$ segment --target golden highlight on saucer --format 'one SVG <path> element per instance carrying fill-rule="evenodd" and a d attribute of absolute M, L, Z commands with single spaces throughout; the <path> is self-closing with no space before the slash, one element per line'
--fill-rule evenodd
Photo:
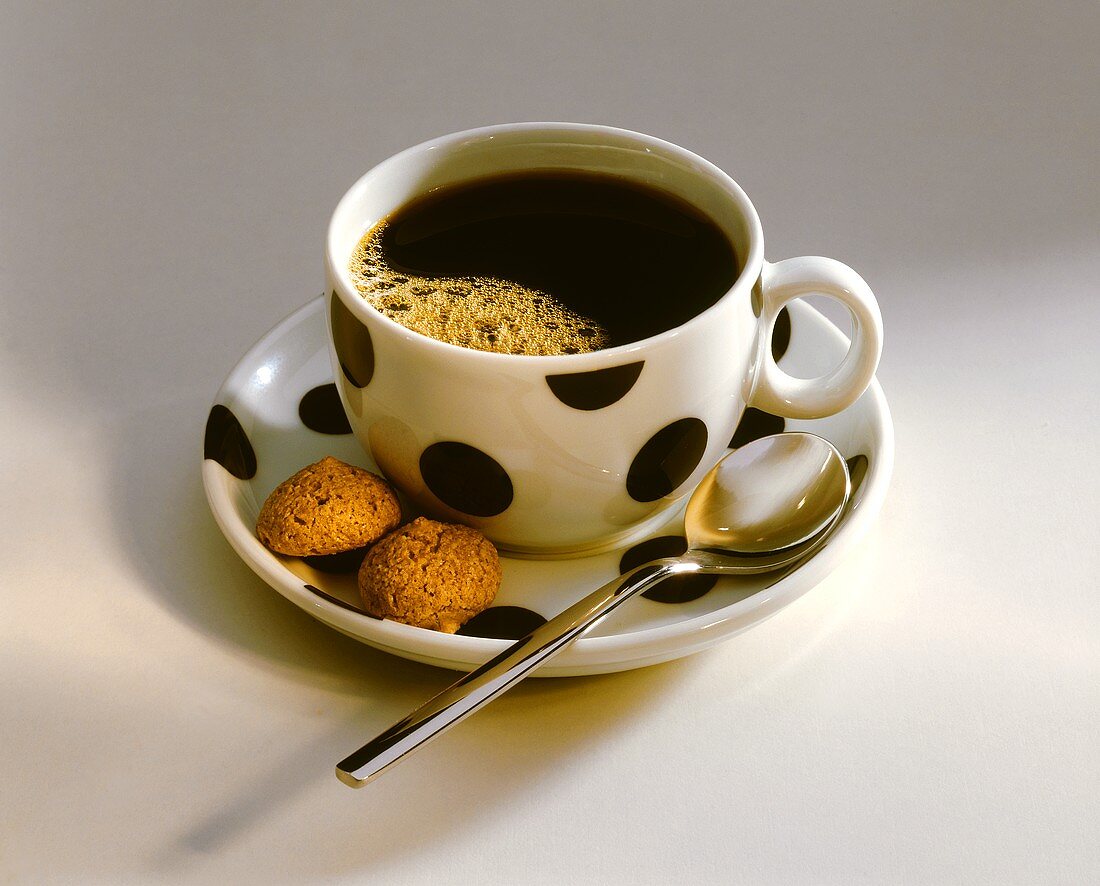
<path fill-rule="evenodd" d="M 373 615 L 448 633 L 455 633 L 465 622 L 489 607 L 500 587 L 502 572 L 497 550 L 479 531 L 463 525 L 443 523 L 421 517 L 391 533 L 371 548 L 364 560 L 358 575 L 359 588 L 364 608 Z"/>
<path fill-rule="evenodd" d="M 261 509 L 257 522 L 257 535 L 264 545 L 277 553 L 293 556 L 315 556 L 341 553 L 370 545 L 398 526 L 401 521 L 401 510 L 396 494 L 388 482 L 373 473 L 328 456 L 304 468 L 282 483 L 270 494 Z"/>

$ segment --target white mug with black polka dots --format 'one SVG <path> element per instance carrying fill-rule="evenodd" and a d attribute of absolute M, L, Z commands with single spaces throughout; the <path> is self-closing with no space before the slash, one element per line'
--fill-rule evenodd
<path fill-rule="evenodd" d="M 333 365 L 342 401 L 358 439 L 383 472 L 419 511 L 475 526 L 505 550 L 536 556 L 565 556 L 598 551 L 642 536 L 664 519 L 724 453 L 747 406 L 792 419 L 822 417 L 843 410 L 861 395 L 876 371 L 882 344 L 882 320 L 873 294 L 858 273 L 831 258 L 801 257 L 766 263 L 760 219 L 745 193 L 725 172 L 687 150 L 647 135 L 603 126 L 555 123 L 527 123 L 481 128 L 437 138 L 397 154 L 365 174 L 341 200 L 331 220 L 326 245 L 328 316 Z M 742 271 L 722 298 L 686 322 L 644 340 L 585 353 L 538 356 L 495 353 L 454 345 L 414 332 L 377 311 L 358 293 L 348 263 L 363 234 L 413 199 L 437 188 L 531 168 L 573 170 L 621 177 L 668 192 L 702 211 L 722 228 L 736 251 Z M 772 333 L 785 302 L 809 293 L 825 294 L 843 303 L 852 314 L 852 345 L 840 365 L 823 377 L 800 380 L 781 371 L 772 355 Z"/>

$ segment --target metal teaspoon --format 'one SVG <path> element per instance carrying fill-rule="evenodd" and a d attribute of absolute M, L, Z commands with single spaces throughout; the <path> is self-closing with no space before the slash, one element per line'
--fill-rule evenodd
<path fill-rule="evenodd" d="M 802 432 L 791 432 L 758 439 L 730 453 L 706 475 L 692 495 L 685 513 L 685 531 L 689 548 L 685 554 L 646 563 L 604 585 L 426 702 L 337 765 L 336 776 L 351 787 L 362 787 L 380 773 L 500 695 L 627 600 L 671 576 L 689 574 L 741 575 L 771 571 L 795 565 L 819 548 L 839 520 L 851 491 L 846 463 L 833 445 L 820 437 Z"/>

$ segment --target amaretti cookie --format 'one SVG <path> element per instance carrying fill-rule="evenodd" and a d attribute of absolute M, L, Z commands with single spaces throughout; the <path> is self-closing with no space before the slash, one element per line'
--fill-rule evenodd
<path fill-rule="evenodd" d="M 500 586 L 502 573 L 496 548 L 477 530 L 463 525 L 443 523 L 421 517 L 393 532 L 374 545 L 366 555 L 358 575 L 359 588 L 364 608 L 373 615 L 448 633 L 455 633 L 461 625 L 491 604 Z"/>
<path fill-rule="evenodd" d="M 257 522 L 257 535 L 265 546 L 278 553 L 295 556 L 316 556 L 340 553 L 369 546 L 401 524 L 401 509 L 395 492 L 383 478 L 329 456 L 304 468 L 282 483 L 270 494 L 261 509 Z"/>

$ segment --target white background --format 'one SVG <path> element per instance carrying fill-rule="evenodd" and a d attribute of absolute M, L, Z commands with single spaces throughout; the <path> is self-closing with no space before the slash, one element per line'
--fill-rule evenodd
<path fill-rule="evenodd" d="M 1097 416 L 1100 252 L 1100 11 L 1095 3 L 751 3 L 443 2 L 390 4 L 4 4 L 0 14 L 0 409 L 5 553 L 0 561 L 0 877 L 4 882 L 745 883 L 1082 883 L 1100 880 L 1100 746 Z M 897 425 L 897 471 L 885 509 L 867 545 L 827 581 L 771 621 L 713 650 L 676 663 L 614 676 L 528 682 L 362 792 L 334 779 L 333 763 L 452 679 L 452 674 L 385 656 L 322 627 L 262 584 L 235 557 L 206 511 L 199 476 L 203 423 L 223 375 L 268 327 L 320 292 L 322 231 L 339 196 L 363 171 L 401 148 L 435 135 L 486 123 L 541 119 L 611 123 L 673 140 L 715 161 L 744 185 L 763 217 L 769 258 L 825 253 L 860 269 L 879 297 L 888 334 L 880 375 Z"/>

